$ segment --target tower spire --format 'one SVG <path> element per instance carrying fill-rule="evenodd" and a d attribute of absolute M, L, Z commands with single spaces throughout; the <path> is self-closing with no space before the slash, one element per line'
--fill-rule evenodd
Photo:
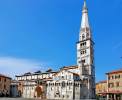
<path fill-rule="evenodd" d="M 89 24 L 88 15 L 88 11 L 86 3 L 86 0 L 84 0 L 84 3 L 82 11 L 82 17 L 81 28 L 90 28 Z"/>
<path fill-rule="evenodd" d="M 86 0 L 84 0 L 83 10 L 84 8 L 87 9 L 86 2 Z"/>

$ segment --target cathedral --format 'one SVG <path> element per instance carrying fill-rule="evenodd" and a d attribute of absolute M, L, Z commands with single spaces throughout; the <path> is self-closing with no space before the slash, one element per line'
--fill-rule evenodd
<path fill-rule="evenodd" d="M 84 1 L 84 3 L 82 11 L 82 18 L 80 30 L 79 36 L 79 40 L 77 43 L 77 66 L 64 68 L 60 69 L 61 70 L 57 73 L 53 75 L 52 80 L 48 81 L 47 84 L 47 97 L 50 99 L 56 98 L 57 99 L 74 99 L 78 100 L 83 99 L 91 99 L 95 98 L 95 74 L 94 57 L 94 43 L 92 39 L 91 29 L 89 24 L 88 15 L 88 10 L 86 5 L 86 1 Z"/>
<path fill-rule="evenodd" d="M 39 97 L 39 94 L 37 90 L 39 90 L 41 87 L 43 91 L 43 96 L 40 96 L 40 98 L 49 99 L 64 99 L 68 100 L 68 99 L 72 100 L 89 99 L 94 99 L 95 97 L 95 74 L 94 55 L 94 42 L 92 38 L 91 28 L 89 23 L 88 14 L 88 9 L 86 4 L 86 0 L 84 0 L 84 2 L 82 10 L 82 17 L 80 30 L 79 35 L 79 39 L 77 43 L 77 65 L 75 66 L 66 66 L 59 69 L 59 71 L 55 72 L 56 71 L 49 70 L 43 73 L 41 72 L 29 73 L 23 74 L 25 75 L 16 76 L 17 81 L 21 82 L 21 93 L 22 97 L 26 98 L 30 98 Z"/>

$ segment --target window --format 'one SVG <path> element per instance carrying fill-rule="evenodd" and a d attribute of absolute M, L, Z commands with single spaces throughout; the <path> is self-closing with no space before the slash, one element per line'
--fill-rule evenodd
<path fill-rule="evenodd" d="M 86 42 L 84 42 L 80 44 L 81 47 L 86 46 Z"/>
<path fill-rule="evenodd" d="M 84 42 L 84 45 L 86 45 L 86 42 Z"/>
<path fill-rule="evenodd" d="M 112 76 L 112 79 L 114 79 L 114 76 Z"/>
<path fill-rule="evenodd" d="M 5 77 L 4 82 L 6 82 L 6 78 Z"/>
<path fill-rule="evenodd" d="M 85 63 L 85 59 L 81 61 L 83 62 L 81 63 Z"/>
<path fill-rule="evenodd" d="M 120 77 L 120 75 L 116 75 L 115 78 L 115 79 L 119 79 Z"/>
<path fill-rule="evenodd" d="M 65 87 L 65 82 L 63 81 L 62 83 L 62 87 Z"/>
<path fill-rule="evenodd" d="M 86 54 L 86 50 L 82 50 L 84 51 L 81 51 L 81 54 Z"/>
<path fill-rule="evenodd" d="M 87 33 L 86 37 L 89 38 L 89 33 Z"/>
<path fill-rule="evenodd" d="M 4 85 L 4 89 L 6 89 L 6 85 Z"/>
<path fill-rule="evenodd" d="M 109 83 L 108 86 L 110 88 L 114 87 L 114 83 Z"/>
<path fill-rule="evenodd" d="M 62 76 L 62 79 L 64 79 L 64 76 Z"/>
<path fill-rule="evenodd" d="M 120 86 L 119 82 L 116 82 L 116 87 L 119 87 Z"/>
<path fill-rule="evenodd" d="M 82 38 L 84 41 L 85 36 L 83 33 Z"/>
<path fill-rule="evenodd" d="M 118 78 L 120 78 L 120 75 L 118 75 Z"/>
<path fill-rule="evenodd" d="M 111 80 L 109 79 L 114 79 L 114 76 L 109 76 L 108 79 Z"/>

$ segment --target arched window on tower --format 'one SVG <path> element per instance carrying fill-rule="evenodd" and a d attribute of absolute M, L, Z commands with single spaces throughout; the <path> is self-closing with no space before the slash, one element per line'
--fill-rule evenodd
<path fill-rule="evenodd" d="M 83 41 L 85 39 L 85 35 L 83 33 L 82 38 Z"/>

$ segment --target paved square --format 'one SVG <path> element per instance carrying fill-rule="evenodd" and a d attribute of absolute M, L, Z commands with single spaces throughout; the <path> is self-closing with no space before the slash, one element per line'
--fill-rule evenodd
<path fill-rule="evenodd" d="M 31 99 L 19 98 L 0 98 L 0 100 L 41 100 L 39 99 Z"/>

